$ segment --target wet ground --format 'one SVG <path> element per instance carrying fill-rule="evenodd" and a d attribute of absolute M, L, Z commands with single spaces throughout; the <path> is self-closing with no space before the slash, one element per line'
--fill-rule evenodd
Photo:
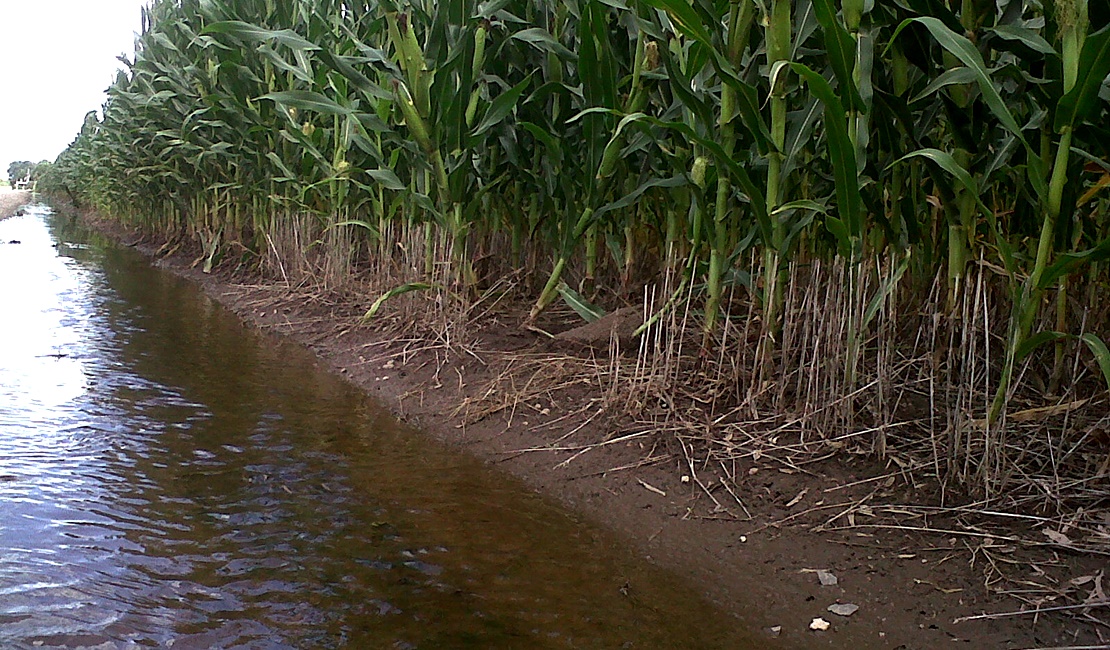
<path fill-rule="evenodd" d="M 575 648 L 767 647 L 766 638 L 754 643 L 732 618 L 711 607 L 683 583 L 640 560 L 601 532 L 526 490 L 522 484 L 395 422 L 358 391 L 319 369 L 307 351 L 250 330 L 191 285 L 151 266 L 136 252 L 106 244 L 38 206 L 0 224 L 0 246 L 0 567 L 0 647 L 352 648 Z"/>

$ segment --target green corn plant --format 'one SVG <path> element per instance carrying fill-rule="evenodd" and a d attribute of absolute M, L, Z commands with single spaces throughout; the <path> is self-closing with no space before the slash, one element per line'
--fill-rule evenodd
<path fill-rule="evenodd" d="M 998 385 L 988 413 L 987 424 L 994 424 L 1002 413 L 1009 396 L 1015 364 L 1030 351 L 1028 342 L 1045 290 L 1061 277 L 1061 273 L 1046 274 L 1051 265 L 1057 224 L 1063 205 L 1062 198 L 1069 179 L 1068 165 L 1074 128 L 1093 110 L 1092 100 L 1110 68 L 1110 54 L 1106 40 L 1110 35 L 1106 29 L 1088 37 L 1085 16 L 1085 2 L 1058 3 L 1068 6 L 1061 31 L 1064 93 L 1056 102 L 1054 127 L 1059 136 L 1050 167 L 1025 138 L 1023 131 L 1000 95 L 978 50 L 963 36 L 953 32 L 939 20 L 931 18 L 911 19 L 926 27 L 942 46 L 965 65 L 991 111 L 1007 131 L 1022 144 L 1026 154 L 1027 177 L 1035 194 L 1040 215 L 1040 232 L 1033 266 L 1026 279 L 1013 291 L 1014 307 L 1004 360 Z M 977 185 L 970 185 L 968 172 L 957 158 L 940 160 L 933 152 L 924 152 L 959 179 L 971 196 L 978 190 Z M 1012 278 L 1017 276 L 1016 262 L 1010 244 L 995 225 L 996 245 L 1001 254 L 1004 266 Z M 979 202 L 983 213 L 991 212 Z M 1081 78 L 1080 70 L 1091 71 Z M 908 21 L 899 26 L 899 32 L 907 25 Z M 1034 339 L 1033 343 L 1044 343 L 1042 339 Z"/>
<path fill-rule="evenodd" d="M 976 333 L 955 307 L 968 303 L 968 274 L 984 270 L 985 295 L 1001 295 L 1010 317 L 1002 363 L 989 359 L 994 384 L 986 420 L 998 427 L 1023 364 L 1052 363 L 1050 387 L 1084 380 L 1063 364 L 1065 345 L 1085 345 L 1110 382 L 1103 321 L 1078 331 L 1076 305 L 1105 287 L 1110 250 L 1105 182 L 1110 177 L 1107 86 L 1110 40 L 1095 7 L 1077 0 L 1049 3 L 962 1 L 766 0 L 587 2 L 374 0 L 356 8 L 337 1 L 157 0 L 145 9 L 138 49 L 110 89 L 102 115 L 92 114 L 73 143 L 44 174 L 40 184 L 129 223 L 202 245 L 207 268 L 231 258 L 283 273 L 313 273 L 312 264 L 369 269 L 394 286 L 471 296 L 511 275 L 531 324 L 559 298 L 588 319 L 638 296 L 660 274 L 664 293 L 644 329 L 685 303 L 705 316 L 700 357 L 751 369 L 723 391 L 758 408 L 806 410 L 804 399 L 838 401 L 849 423 L 870 399 L 870 356 L 881 344 L 909 350 L 935 322 L 952 342 Z M 821 339 L 800 340 L 798 291 L 820 280 L 816 267 L 843 269 L 843 286 L 812 286 L 812 292 L 852 296 L 853 305 L 832 305 L 827 327 L 844 333 L 843 357 L 810 369 L 801 350 Z M 789 397 L 786 380 L 835 374 L 835 394 Z M 932 353 L 942 382 L 965 377 L 944 341 Z M 750 352 L 733 335 L 750 312 L 760 344 Z M 899 322 L 881 321 L 885 306 L 907 306 Z M 926 299 L 939 278 L 937 314 Z"/>

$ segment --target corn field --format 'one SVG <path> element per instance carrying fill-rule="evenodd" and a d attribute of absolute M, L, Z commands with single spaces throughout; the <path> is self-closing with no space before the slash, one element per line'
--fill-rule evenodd
<path fill-rule="evenodd" d="M 773 411 L 802 424 L 801 436 L 819 439 L 838 430 L 869 429 L 862 441 L 881 458 L 917 441 L 939 477 L 989 495 L 1010 489 L 1016 476 L 1053 476 L 1087 501 L 1105 499 L 1107 404 L 1110 321 L 1110 4 L 1080 0 L 375 0 L 156 0 L 143 12 L 144 27 L 100 114 L 94 113 L 38 186 L 43 190 L 153 232 L 200 245 L 206 270 L 219 263 L 252 266 L 290 281 L 309 276 L 333 286 L 367 276 L 388 296 L 449 295 L 463 301 L 500 290 L 529 306 L 522 325 L 540 327 L 553 304 L 565 301 L 590 318 L 619 305 L 646 305 L 640 357 L 680 352 L 660 390 L 704 386 L 716 415 L 756 420 Z"/>

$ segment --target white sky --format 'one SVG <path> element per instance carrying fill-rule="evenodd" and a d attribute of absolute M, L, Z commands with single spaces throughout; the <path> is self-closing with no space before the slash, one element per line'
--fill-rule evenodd
<path fill-rule="evenodd" d="M 124 54 L 132 58 L 136 36 L 141 28 L 141 8 L 148 3 L 144 0 L 0 0 L 0 177 L 5 177 L 9 163 L 16 160 L 54 160 L 76 136 L 87 112 L 100 109 L 105 99 L 104 90 L 113 82 L 117 70 L 124 67 L 116 58 Z"/>

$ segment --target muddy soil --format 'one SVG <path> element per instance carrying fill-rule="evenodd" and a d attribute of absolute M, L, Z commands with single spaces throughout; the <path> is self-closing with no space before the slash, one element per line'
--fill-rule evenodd
<path fill-rule="evenodd" d="M 464 352 L 428 344 L 421 332 L 400 333 L 358 324 L 373 296 L 337 295 L 289 289 L 282 282 L 223 267 L 205 275 L 197 262 L 200 252 L 179 247 L 168 257 L 159 252 L 163 243 L 86 216 L 90 225 L 155 257 L 157 264 L 195 282 L 250 324 L 297 341 L 315 351 L 321 363 L 377 397 L 401 419 L 522 479 L 536 491 L 556 498 L 572 510 L 619 533 L 640 554 L 689 581 L 738 620 L 737 625 L 763 632 L 771 646 L 880 649 L 1110 647 L 1110 607 L 1038 615 L 987 616 L 1024 609 L 999 584 L 985 585 L 983 564 L 1002 561 L 1013 576 L 1045 577 L 1065 587 L 1071 580 L 1090 589 L 1101 583 L 1106 558 L 1065 554 L 1049 548 L 1012 547 L 939 518 L 929 523 L 934 530 L 951 526 L 950 534 L 926 533 L 906 527 L 868 527 L 821 533 L 812 531 L 834 512 L 870 496 L 892 503 L 930 502 L 935 495 L 898 480 L 858 482 L 891 473 L 869 457 L 847 455 L 808 465 L 800 474 L 769 459 L 734 468 L 739 494 L 704 489 L 682 478 L 691 474 L 683 454 L 663 434 L 620 441 L 617 424 L 601 418 L 585 422 L 601 395 L 590 385 L 571 386 L 488 415 L 464 407 L 480 404 L 508 358 L 540 360 L 554 373 L 575 359 L 594 359 L 600 353 L 579 335 L 553 340 L 519 327 L 524 313 L 507 309 L 476 330 L 476 342 Z M 827 608 L 840 603 L 859 606 L 850 616 L 840 616 Z M 825 632 L 810 629 L 817 617 L 831 624 Z M 713 468 L 699 468 L 703 482 L 714 477 Z M 612 443 L 582 451 L 590 444 L 607 440 Z M 997 552 L 983 554 L 984 542 Z"/>

